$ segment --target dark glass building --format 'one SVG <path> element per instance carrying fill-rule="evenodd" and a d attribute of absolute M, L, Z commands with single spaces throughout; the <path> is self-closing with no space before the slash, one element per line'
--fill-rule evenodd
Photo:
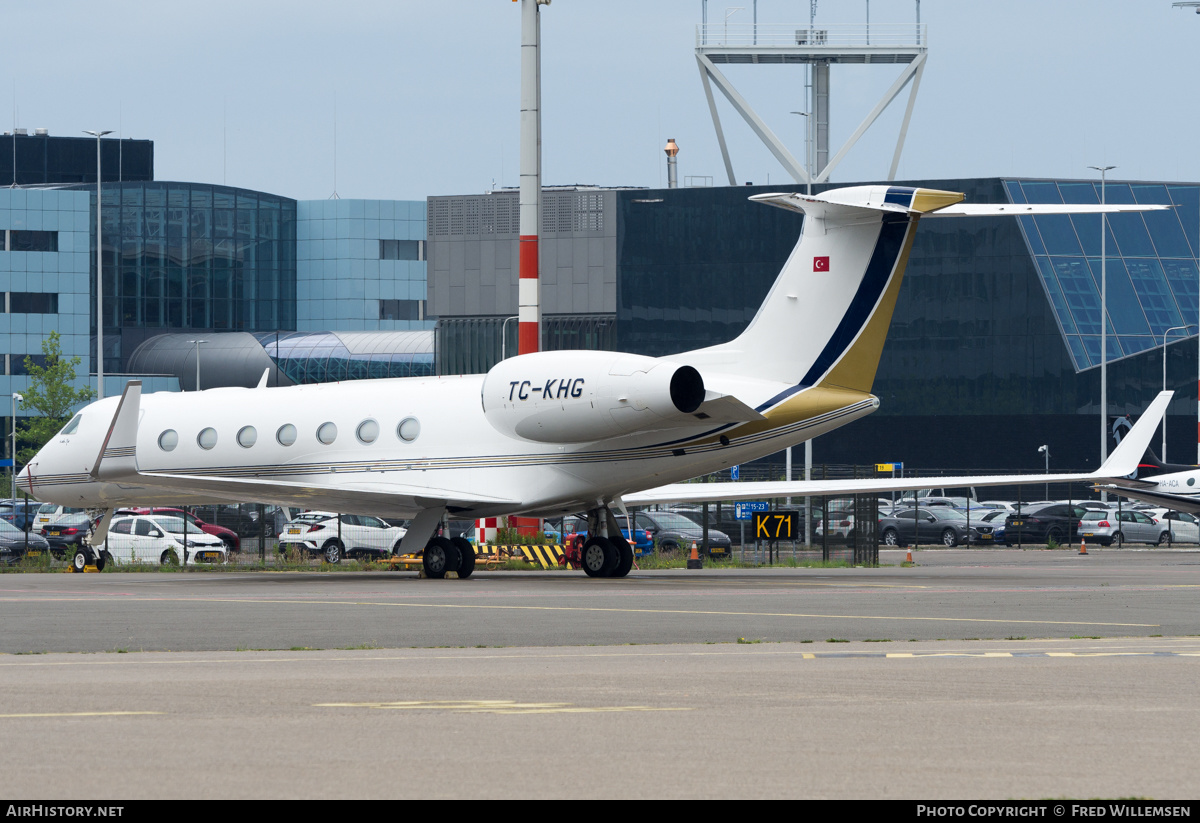
<path fill-rule="evenodd" d="M 105 184 L 102 217 L 106 372 L 125 371 L 127 358 L 142 341 L 169 330 L 263 331 L 296 329 L 296 201 L 284 197 L 229 187 L 190 183 L 159 182 Z M 94 260 L 95 230 L 93 225 L 91 239 Z"/>
<path fill-rule="evenodd" d="M 95 137 L 72 137 L 51 136 L 38 129 L 33 135 L 19 132 L 15 135 L 7 132 L 0 136 L 0 185 L 23 185 L 96 183 L 97 148 Z M 151 140 L 111 139 L 107 137 L 100 140 L 101 167 L 104 182 L 134 181 L 148 181 L 154 178 L 154 146 Z"/>

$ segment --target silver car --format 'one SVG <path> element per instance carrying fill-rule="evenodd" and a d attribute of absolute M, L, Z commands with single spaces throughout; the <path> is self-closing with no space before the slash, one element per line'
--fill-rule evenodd
<path fill-rule="evenodd" d="M 1142 512 L 1125 510 L 1118 512 L 1086 511 L 1079 522 L 1079 533 L 1084 540 L 1094 540 L 1102 545 L 1122 545 L 1129 542 L 1165 544 L 1169 537 L 1169 527 Z"/>

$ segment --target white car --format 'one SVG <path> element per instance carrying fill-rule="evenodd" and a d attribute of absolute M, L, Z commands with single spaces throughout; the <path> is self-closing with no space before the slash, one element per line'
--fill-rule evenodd
<path fill-rule="evenodd" d="M 53 503 L 43 503 L 38 509 L 35 516 L 32 531 L 39 532 L 43 528 L 56 521 L 60 518 L 68 514 L 74 514 L 84 512 L 84 509 L 76 508 Z"/>
<path fill-rule="evenodd" d="M 223 563 L 226 559 L 225 544 L 217 537 L 204 533 L 191 523 L 186 524 L 186 558 L 184 543 L 185 522 L 182 518 L 165 515 L 135 515 L 114 518 L 101 549 L 109 554 L 113 562 L 120 564 L 149 563 L 175 564 L 183 557 L 188 563 L 198 562 Z"/>
<path fill-rule="evenodd" d="M 278 537 L 280 554 L 293 547 L 308 554 L 322 554 L 328 563 L 338 563 L 343 557 L 384 558 L 398 551 L 400 542 L 406 532 L 406 528 L 390 525 L 376 516 L 341 514 L 339 526 L 338 514 L 327 512 L 304 512 L 289 522 Z"/>
<path fill-rule="evenodd" d="M 1144 513 L 1169 526 L 1171 534 L 1169 542 L 1190 543 L 1200 543 L 1200 522 L 1195 515 L 1161 508 L 1155 508 Z"/>

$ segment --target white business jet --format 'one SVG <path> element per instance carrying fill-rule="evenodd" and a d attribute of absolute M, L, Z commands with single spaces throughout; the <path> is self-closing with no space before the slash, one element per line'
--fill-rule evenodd
<path fill-rule="evenodd" d="M 918 222 L 923 218 L 1150 210 L 1163 206 L 963 204 L 959 193 L 890 185 L 833 189 L 819 195 L 761 194 L 749 199 L 804 214 L 802 235 L 752 323 L 729 343 L 661 358 L 600 351 L 554 351 L 511 357 L 482 375 L 377 380 L 272 388 L 222 388 L 193 393 L 142 393 L 139 381 L 129 381 L 122 395 L 92 403 L 71 419 L 19 474 L 19 484 L 38 500 L 108 510 L 92 542 L 103 540 L 114 506 L 247 501 L 412 519 L 400 551 L 422 554 L 428 576 L 470 575 L 475 559 L 469 542 L 434 536 L 445 515 L 466 518 L 517 515 L 548 517 L 586 510 L 590 525 L 582 563 L 590 577 L 621 577 L 629 572 L 633 558 L 610 507 L 680 500 L 723 500 L 928 487 L 931 479 L 755 484 L 670 484 L 762 457 L 841 427 L 879 408 L 871 389 Z M 1167 392 L 1155 401 L 1098 472 L 1022 477 L 1023 482 L 1099 481 L 1131 474 L 1170 398 Z M 939 479 L 938 486 L 1012 484 L 1010 476 Z"/>

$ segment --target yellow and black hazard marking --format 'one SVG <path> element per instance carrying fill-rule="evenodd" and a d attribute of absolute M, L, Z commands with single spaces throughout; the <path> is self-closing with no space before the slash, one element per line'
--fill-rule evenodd
<path fill-rule="evenodd" d="M 512 558 L 525 560 L 544 569 L 558 568 L 564 563 L 559 560 L 564 557 L 564 545 L 487 545 L 478 547 L 476 551 L 477 556 L 496 556 L 503 559 Z"/>
<path fill-rule="evenodd" d="M 464 700 L 460 701 L 401 701 L 354 703 L 335 703 L 313 704 L 316 708 L 359 708 L 393 710 L 429 710 L 461 713 L 518 714 L 640 712 L 665 711 L 688 711 L 693 709 L 685 707 L 656 707 L 635 705 L 615 706 L 580 706 L 557 702 L 521 703 L 510 700 Z"/>
<path fill-rule="evenodd" d="M 522 553 L 529 562 L 539 565 L 544 569 L 557 568 L 565 564 L 564 555 L 564 547 L 560 545 L 530 545 L 519 547 Z"/>

